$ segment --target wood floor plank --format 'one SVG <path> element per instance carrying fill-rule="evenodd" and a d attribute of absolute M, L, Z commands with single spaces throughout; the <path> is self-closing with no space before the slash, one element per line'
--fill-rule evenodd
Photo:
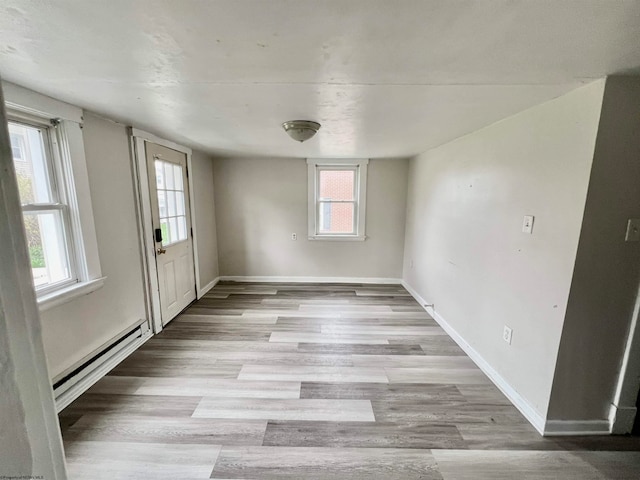
<path fill-rule="evenodd" d="M 424 351 L 417 345 L 406 344 L 401 345 L 395 344 L 333 344 L 311 343 L 299 343 L 297 348 L 299 352 L 315 353 L 338 354 L 369 355 L 425 355 Z"/>
<path fill-rule="evenodd" d="M 210 315 L 182 314 L 174 320 L 177 323 L 190 322 L 194 323 L 221 324 L 249 324 L 251 325 L 276 324 L 278 317 L 274 315 L 260 315 L 246 316 L 242 315 L 238 316 L 226 315 Z"/>
<path fill-rule="evenodd" d="M 614 451 L 581 451 L 572 453 L 576 456 L 598 470 L 605 478 L 623 480 L 637 480 L 640 476 L 640 452 Z"/>
<path fill-rule="evenodd" d="M 300 392 L 300 382 L 263 382 L 229 379 L 207 378 L 161 377 L 123 377 L 110 375 L 105 377 L 90 389 L 89 393 L 123 393 L 139 395 L 168 396 L 211 396 L 229 398 L 241 397 L 248 398 L 299 398 Z"/>
<path fill-rule="evenodd" d="M 358 366 L 384 367 L 391 368 L 395 367 L 404 368 L 427 368 L 450 369 L 477 369 L 477 367 L 470 358 L 463 356 L 438 356 L 432 355 L 428 356 L 390 355 L 352 355 L 352 359 L 353 365 Z"/>
<path fill-rule="evenodd" d="M 433 383 L 448 384 L 488 384 L 489 381 L 482 371 L 477 368 L 430 368 L 428 367 L 422 368 L 385 367 L 384 370 L 388 377 L 390 383 L 416 383 L 429 384 Z"/>
<path fill-rule="evenodd" d="M 112 413 L 174 417 L 190 417 L 201 400 L 201 396 L 148 396 L 113 394 L 101 394 L 85 393 L 63 410 L 67 415 L 72 414 L 101 413 L 106 415 Z"/>
<path fill-rule="evenodd" d="M 339 382 L 345 382 L 388 383 L 388 379 L 383 368 L 352 367 L 302 366 L 258 365 L 244 365 L 241 370 L 238 379 L 243 380 L 274 381 Z"/>
<path fill-rule="evenodd" d="M 111 441 L 144 443 L 218 445 L 224 444 L 243 445 L 262 445 L 267 424 L 267 420 L 239 419 L 195 418 L 123 415 L 119 413 L 108 415 L 85 414 L 66 431 L 65 436 L 66 441 Z"/>
<path fill-rule="evenodd" d="M 260 363 L 272 365 L 304 365 L 311 366 L 315 365 L 320 366 L 354 366 L 353 360 L 351 355 L 328 354 L 293 352 L 217 352 L 210 354 L 216 358 L 216 365 L 232 362 L 243 364 L 258 364 Z"/>
<path fill-rule="evenodd" d="M 335 312 L 341 315 L 348 313 L 360 313 L 369 315 L 373 313 L 380 314 L 384 314 L 392 312 L 391 307 L 387 305 L 370 305 L 366 306 L 358 305 L 353 305 L 309 304 L 301 304 L 299 308 L 301 312 L 309 311 L 314 312 Z"/>
<path fill-rule="evenodd" d="M 74 479 L 109 480 L 193 480 L 209 478 L 220 451 L 220 446 L 208 445 L 143 444 L 135 443 L 96 441 L 70 441 L 65 443 L 65 450 L 69 478 Z"/>
<path fill-rule="evenodd" d="M 152 337 L 145 345 L 145 349 L 158 347 L 167 350 L 179 350 L 212 352 L 231 351 L 268 352 L 296 352 L 299 346 L 294 342 L 279 343 L 275 342 L 226 341 L 194 339 L 177 339 L 165 338 L 160 335 Z"/>
<path fill-rule="evenodd" d="M 515 479 L 526 480 L 601 480 L 607 478 L 599 470 L 580 458 L 567 452 L 543 451 L 497 451 L 475 450 L 434 450 L 433 454 L 442 473 L 444 480 L 511 480 Z"/>
<path fill-rule="evenodd" d="M 452 448 L 457 449 L 466 448 L 466 444 L 454 425 L 432 423 L 368 422 L 359 423 L 355 429 L 352 424 L 334 420 L 322 422 L 296 421 L 269 421 L 265 435 L 263 446 L 313 447 L 404 448 L 424 449 L 441 448 Z"/>
<path fill-rule="evenodd" d="M 110 372 L 110 375 L 116 375 L 132 377 L 138 377 L 142 376 L 153 377 L 193 377 L 216 378 L 227 378 L 232 379 L 237 377 L 241 369 L 241 365 L 226 364 L 218 365 L 216 361 L 212 359 L 212 364 L 205 364 L 192 360 L 182 361 L 171 359 L 163 364 L 153 360 L 145 362 L 133 359 L 127 359 Z"/>
<path fill-rule="evenodd" d="M 466 400 L 472 403 L 493 404 L 511 405 L 511 403 L 497 387 L 491 383 L 485 384 L 461 384 L 457 385 L 458 391 L 464 396 Z"/>
<path fill-rule="evenodd" d="M 406 403 L 414 405 L 454 405 L 466 403 L 465 399 L 460 393 L 455 385 L 421 384 L 395 384 L 373 383 L 348 383 L 302 382 L 300 392 L 300 398 L 351 399 L 369 399 L 381 402 L 388 401 L 398 403 Z"/>
<path fill-rule="evenodd" d="M 310 325 L 319 327 L 323 325 L 330 326 L 336 325 L 357 326 L 398 326 L 399 324 L 403 326 L 432 327 L 439 326 L 435 320 L 423 319 L 424 318 L 408 319 L 386 318 L 382 316 L 361 318 L 345 318 L 337 316 L 329 317 L 301 317 L 279 316 L 277 322 L 278 325 L 291 327 L 302 330 L 305 326 Z"/>
<path fill-rule="evenodd" d="M 469 449 L 476 450 L 561 450 L 562 448 L 552 437 L 542 437 L 529 423 L 492 423 L 463 423 L 457 424 L 458 429 Z"/>
<path fill-rule="evenodd" d="M 278 479 L 287 479 L 324 480 L 331 478 L 343 480 L 359 480 L 377 478 L 388 480 L 438 480 L 442 479 L 430 450 L 379 448 L 340 448 L 302 447 L 295 448 L 287 447 L 242 447 L 224 446 L 220 452 L 211 479 L 237 479 L 241 478 Z"/>
<path fill-rule="evenodd" d="M 500 424 L 527 424 L 526 420 L 515 407 L 500 405 L 484 405 L 470 404 L 465 402 L 457 404 L 452 402 L 445 404 L 418 404 L 403 402 L 382 401 L 377 399 L 372 401 L 373 410 L 377 421 L 394 422 L 432 422 L 456 425 L 471 423 Z"/>
<path fill-rule="evenodd" d="M 299 343 L 303 342 L 310 343 L 339 344 L 388 344 L 388 339 L 375 335 L 369 335 L 319 334 L 321 333 L 308 334 L 296 332 L 273 332 L 268 340 L 271 342 L 292 342 Z"/>
<path fill-rule="evenodd" d="M 204 397 L 193 414 L 193 418 L 226 418 L 249 419 L 282 420 L 290 420 L 360 422 L 375 421 L 370 400 L 335 400 L 313 399 L 257 399 L 237 398 L 231 399 Z"/>
<path fill-rule="evenodd" d="M 394 336 L 406 336 L 413 337 L 418 336 L 441 335 L 447 335 L 440 326 L 430 327 L 402 326 L 385 326 L 333 325 L 322 325 L 321 330 L 321 334 L 334 335 L 371 335 Z"/>

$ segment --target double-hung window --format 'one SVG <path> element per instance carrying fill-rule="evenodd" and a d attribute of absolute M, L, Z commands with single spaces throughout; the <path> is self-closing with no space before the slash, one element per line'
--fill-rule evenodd
<path fill-rule="evenodd" d="M 308 210 L 309 220 L 309 239 L 316 240 L 365 240 L 366 182 L 368 160 L 336 159 L 308 159 L 308 172 L 309 206 Z"/>
<path fill-rule="evenodd" d="M 32 118 L 27 120 L 9 120 L 9 130 L 15 170 L 19 191 L 34 284 L 37 292 L 43 294 L 77 282 L 75 263 L 75 251 L 71 235 L 69 207 L 60 162 L 54 161 L 54 150 L 57 144 L 55 138 L 55 126 L 46 123 L 40 119 Z"/>
<path fill-rule="evenodd" d="M 88 180 L 82 131 L 82 110 L 11 84 L 3 84 L 14 168 L 18 187 L 33 281 L 39 305 L 42 310 L 64 303 L 80 295 L 87 294 L 103 285 Z"/>

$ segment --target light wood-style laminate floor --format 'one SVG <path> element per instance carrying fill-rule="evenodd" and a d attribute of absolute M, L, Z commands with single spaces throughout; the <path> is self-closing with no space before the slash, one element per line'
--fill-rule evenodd
<path fill-rule="evenodd" d="M 168 479 L 442 479 L 446 480 L 549 479 L 640 479 L 640 439 L 618 437 L 542 438 L 476 366 L 400 285 L 243 284 L 220 283 L 60 414 L 71 480 Z"/>

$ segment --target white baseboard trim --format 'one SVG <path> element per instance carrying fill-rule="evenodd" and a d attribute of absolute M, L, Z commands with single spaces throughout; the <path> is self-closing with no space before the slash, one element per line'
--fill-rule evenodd
<path fill-rule="evenodd" d="M 360 284 L 394 284 L 398 285 L 402 283 L 402 280 L 397 278 L 373 277 L 322 277 L 300 276 L 220 276 L 219 280 L 224 281 L 245 282 L 268 283 L 336 283 L 349 284 L 353 283 Z"/>
<path fill-rule="evenodd" d="M 403 286 L 416 300 L 436 321 L 490 379 L 525 417 L 541 435 L 546 435 L 545 424 L 545 418 L 529 404 L 529 402 L 520 395 L 480 354 L 464 340 L 458 332 L 441 316 L 430 306 L 425 305 L 432 305 L 425 300 L 406 282 L 402 281 Z"/>
<path fill-rule="evenodd" d="M 608 420 L 550 420 L 546 420 L 544 428 L 544 436 L 574 436 L 597 435 L 610 435 L 610 428 Z"/>
<path fill-rule="evenodd" d="M 197 291 L 197 299 L 199 299 L 207 293 L 220 281 L 220 277 L 216 277 L 216 278 Z"/>
<path fill-rule="evenodd" d="M 632 431 L 637 412 L 637 408 L 634 406 L 629 406 L 625 407 L 612 404 L 610 408 L 609 419 L 610 430 L 612 434 L 621 435 L 628 434 Z"/>
<path fill-rule="evenodd" d="M 74 376 L 66 381 L 54 390 L 56 408 L 58 413 L 70 404 L 97 382 L 116 366 L 147 341 L 153 334 L 149 327 L 149 323 L 147 322 L 139 326 L 139 335 L 133 334 L 130 339 L 126 340 L 92 362 Z"/>

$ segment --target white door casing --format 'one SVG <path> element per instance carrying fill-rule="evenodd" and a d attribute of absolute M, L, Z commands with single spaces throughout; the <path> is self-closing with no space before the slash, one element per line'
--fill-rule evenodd
<path fill-rule="evenodd" d="M 187 157 L 185 153 L 150 142 L 145 142 L 145 150 L 149 180 L 149 188 L 152 224 L 156 255 L 156 266 L 160 304 L 160 313 L 163 327 L 196 298 L 193 240 L 191 233 L 191 220 L 187 171 Z"/>

